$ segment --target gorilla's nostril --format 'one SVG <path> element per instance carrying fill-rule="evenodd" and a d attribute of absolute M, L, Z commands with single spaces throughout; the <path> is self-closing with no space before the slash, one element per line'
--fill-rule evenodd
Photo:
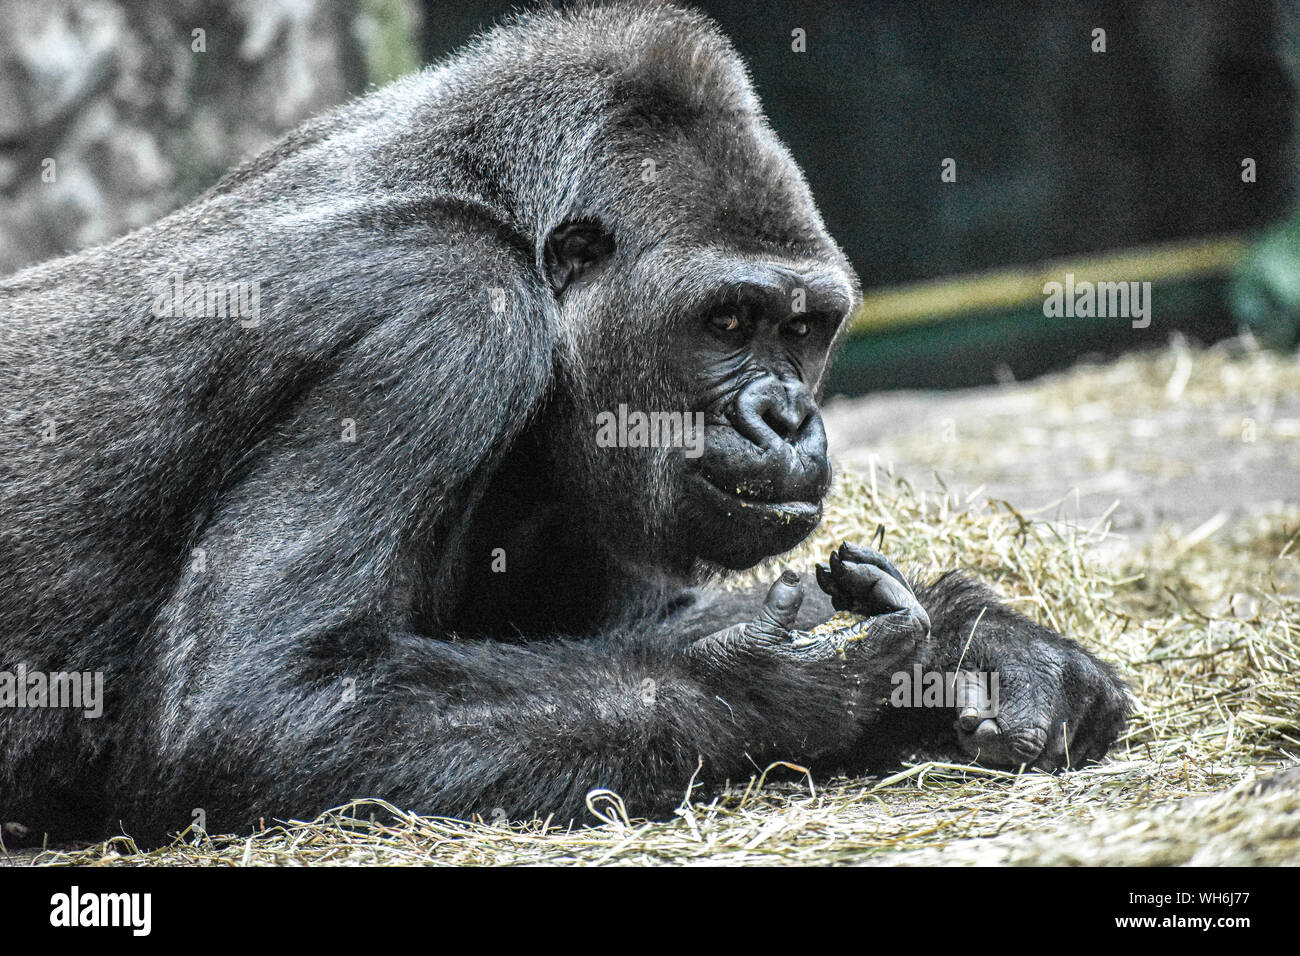
<path fill-rule="evenodd" d="M 770 430 L 780 438 L 788 440 L 797 435 L 801 428 L 806 416 L 797 418 L 785 409 L 769 409 L 763 415 L 763 420 Z"/>

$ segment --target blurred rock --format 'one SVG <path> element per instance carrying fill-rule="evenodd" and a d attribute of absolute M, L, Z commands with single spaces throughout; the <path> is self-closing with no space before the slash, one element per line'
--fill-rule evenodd
<path fill-rule="evenodd" d="M 417 7 L 404 0 L 99 0 L 0 0 L 0 276 L 50 257 L 103 242 L 156 219 L 214 182 L 226 169 L 257 152 L 305 118 L 416 65 Z"/>

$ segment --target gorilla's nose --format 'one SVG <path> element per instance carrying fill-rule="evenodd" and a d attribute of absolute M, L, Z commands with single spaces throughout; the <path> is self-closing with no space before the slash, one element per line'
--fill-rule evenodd
<path fill-rule="evenodd" d="M 797 446 L 812 420 L 818 417 L 816 404 L 810 391 L 800 382 L 785 382 L 774 376 L 765 376 L 746 386 L 737 399 L 734 427 L 749 440 L 766 449 L 775 449 L 784 444 Z"/>
<path fill-rule="evenodd" d="M 714 446 L 704 467 L 716 483 L 730 491 L 764 501 L 819 501 L 829 484 L 830 472 L 824 428 L 812 393 L 802 382 L 769 375 L 748 384 L 738 395 L 729 418 L 730 428 L 715 434 Z"/>

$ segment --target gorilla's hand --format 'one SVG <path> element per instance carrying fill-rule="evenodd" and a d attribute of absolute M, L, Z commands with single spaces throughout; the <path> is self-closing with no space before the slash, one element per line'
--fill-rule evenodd
<path fill-rule="evenodd" d="M 794 626 L 805 593 L 797 575 L 787 570 L 772 586 L 755 618 L 697 639 L 686 651 L 725 700 L 730 686 L 763 688 L 762 700 L 777 714 L 797 714 L 810 731 L 811 757 L 837 733 L 845 750 L 831 755 L 846 767 L 876 767 L 916 752 L 944 753 L 992 766 L 1054 770 L 1101 758 L 1121 733 L 1133 702 L 1117 672 L 1078 644 L 1010 609 L 982 585 L 955 573 L 915 590 L 885 557 L 867 548 L 844 544 L 817 571 L 818 582 L 836 610 L 864 618 L 839 627 L 839 618 L 807 631 Z M 942 678 L 945 694 L 931 706 L 914 687 L 916 709 L 893 707 L 894 675 L 919 673 Z"/>
<path fill-rule="evenodd" d="M 919 646 L 911 663 L 921 662 L 924 670 L 943 671 L 945 682 L 953 681 L 952 695 L 957 709 L 942 716 L 961 753 L 984 764 L 1011 767 L 1027 765 L 1048 771 L 1077 766 L 1103 757 L 1122 731 L 1133 702 L 1118 672 L 1077 644 L 1013 611 L 982 587 L 958 575 L 949 575 L 920 593 L 935 615 L 934 639 Z M 817 570 L 818 580 L 837 610 L 889 617 L 892 610 L 905 607 L 930 630 L 930 618 L 901 574 L 879 553 L 845 543 Z"/>
<path fill-rule="evenodd" d="M 954 729 L 961 752 L 983 764 L 1008 767 L 1026 765 L 1049 771 L 1077 766 L 1102 758 L 1121 733 L 1132 705 L 1127 689 L 1115 670 L 1078 644 L 997 605 L 978 623 L 961 660 Z"/>
<path fill-rule="evenodd" d="M 833 607 L 838 611 L 847 611 L 866 617 L 891 614 L 901 610 L 909 611 L 927 633 L 930 629 L 929 616 L 919 602 L 905 578 L 884 556 L 874 550 L 845 543 L 831 555 L 827 564 L 815 566 L 818 584 L 832 600 Z"/>
<path fill-rule="evenodd" d="M 828 565 L 817 567 L 818 582 L 831 598 L 835 609 L 861 614 L 864 618 L 841 627 L 820 626 L 810 631 L 793 628 L 804 594 L 798 574 L 787 569 L 771 587 L 755 619 L 722 630 L 694 642 L 686 652 L 693 658 L 724 669 L 753 663 L 757 657 L 820 675 L 838 674 L 852 678 L 849 695 L 854 703 L 867 691 L 879 691 L 878 682 L 888 687 L 888 677 L 904 662 L 913 659 L 929 635 L 930 619 L 901 574 L 882 556 L 873 551 L 844 545 L 831 557 Z"/>

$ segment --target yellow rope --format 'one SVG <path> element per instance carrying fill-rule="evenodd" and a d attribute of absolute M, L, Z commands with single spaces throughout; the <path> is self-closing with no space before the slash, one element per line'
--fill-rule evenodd
<path fill-rule="evenodd" d="M 1250 246 L 1248 239 L 1235 236 L 1189 240 L 1121 251 L 1099 257 L 1054 260 L 1032 265 L 922 282 L 868 292 L 850 321 L 850 331 L 872 331 L 898 326 L 935 322 L 973 312 L 1017 309 L 1043 302 L 1045 282 L 1063 282 L 1066 273 L 1073 273 L 1076 286 L 1082 282 L 1150 281 L 1159 282 L 1223 273 L 1235 266 Z"/>

